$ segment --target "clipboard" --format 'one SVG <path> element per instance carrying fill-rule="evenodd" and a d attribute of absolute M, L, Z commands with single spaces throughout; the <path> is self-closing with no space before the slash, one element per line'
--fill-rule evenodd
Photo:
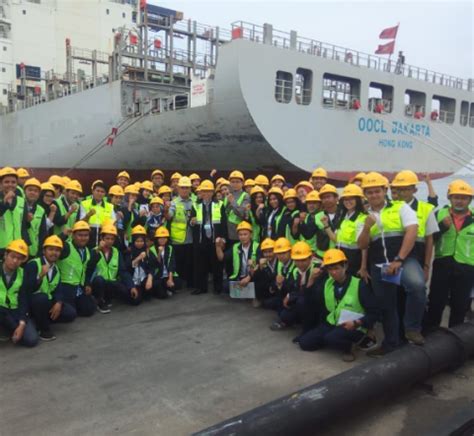
<path fill-rule="evenodd" d="M 381 277 L 382 281 L 383 281 L 394 284 L 398 286 L 402 285 L 401 284 L 401 278 L 403 270 L 403 267 L 400 267 L 397 273 L 393 275 L 389 274 L 386 272 L 389 265 L 390 264 L 383 264 L 381 267 Z"/>
<path fill-rule="evenodd" d="M 238 281 L 229 281 L 229 293 L 231 298 L 240 299 L 255 299 L 255 286 L 253 282 L 249 282 L 245 287 L 241 287 Z"/>

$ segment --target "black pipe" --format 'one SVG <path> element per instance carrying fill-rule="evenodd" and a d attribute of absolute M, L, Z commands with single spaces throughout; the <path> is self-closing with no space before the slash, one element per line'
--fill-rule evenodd
<path fill-rule="evenodd" d="M 440 329 L 428 336 L 423 347 L 408 345 L 379 359 L 363 364 L 330 378 L 289 395 L 278 399 L 194 434 L 199 436 L 222 435 L 256 435 L 260 436 L 293 435 L 314 435 L 328 425 L 366 409 L 370 403 L 387 395 L 393 395 L 402 390 L 426 379 L 441 371 L 461 366 L 469 357 L 474 355 L 474 324 L 466 323 L 450 329 Z"/>

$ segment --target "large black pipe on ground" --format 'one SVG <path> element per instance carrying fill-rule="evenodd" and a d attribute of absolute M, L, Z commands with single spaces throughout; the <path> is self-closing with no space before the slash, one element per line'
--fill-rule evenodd
<path fill-rule="evenodd" d="M 338 375 L 234 417 L 194 434 L 199 436 L 222 435 L 286 435 L 314 435 L 327 426 L 367 409 L 370 404 L 389 395 L 393 395 L 442 371 L 459 367 L 470 357 L 474 355 L 474 324 L 466 323 L 450 329 L 441 329 L 428 336 L 423 347 L 408 345 L 379 359 L 355 367 Z"/>

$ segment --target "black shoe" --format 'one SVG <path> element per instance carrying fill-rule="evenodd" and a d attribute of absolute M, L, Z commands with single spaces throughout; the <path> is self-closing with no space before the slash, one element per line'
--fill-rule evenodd
<path fill-rule="evenodd" d="M 300 335 L 297 336 L 292 339 L 292 343 L 299 343 L 300 341 Z"/>
<path fill-rule="evenodd" d="M 51 330 L 46 330 L 44 331 L 40 331 L 39 334 L 39 338 L 44 341 L 52 341 L 56 340 L 56 337 Z"/>
<path fill-rule="evenodd" d="M 97 310 L 101 313 L 103 314 L 107 314 L 111 312 L 111 311 L 108 305 L 105 301 L 102 300 L 97 303 Z"/>
<path fill-rule="evenodd" d="M 191 292 L 192 295 L 200 295 L 206 293 L 207 293 L 207 291 L 199 289 L 196 289 Z"/>
<path fill-rule="evenodd" d="M 372 349 L 377 346 L 377 343 L 376 338 L 366 335 L 357 343 L 357 348 L 363 351 L 368 351 Z"/>

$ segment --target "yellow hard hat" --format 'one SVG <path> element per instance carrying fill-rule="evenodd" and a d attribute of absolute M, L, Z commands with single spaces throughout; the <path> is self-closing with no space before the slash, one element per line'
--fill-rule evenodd
<path fill-rule="evenodd" d="M 364 197 L 362 189 L 357 185 L 353 184 L 347 184 L 343 189 L 341 196 L 341 198 L 350 197 Z"/>
<path fill-rule="evenodd" d="M 76 191 L 82 194 L 82 192 L 83 192 L 81 183 L 77 180 L 72 180 L 66 185 L 65 189 L 67 190 L 71 190 Z"/>
<path fill-rule="evenodd" d="M 58 175 L 53 175 L 49 178 L 48 182 L 54 185 L 56 185 L 60 186 L 64 188 L 65 186 L 64 181 L 62 177 Z"/>
<path fill-rule="evenodd" d="M 124 194 L 130 194 L 139 195 L 139 189 L 133 184 L 131 185 L 126 186 L 124 190 Z"/>
<path fill-rule="evenodd" d="M 273 187 L 268 191 L 268 195 L 272 194 L 276 194 L 281 196 L 282 198 L 284 195 L 284 193 L 282 189 L 278 187 Z"/>
<path fill-rule="evenodd" d="M 178 183 L 178 187 L 184 188 L 188 188 L 192 187 L 192 185 L 191 181 L 189 177 L 184 176 L 180 178 Z"/>
<path fill-rule="evenodd" d="M 214 191 L 214 185 L 212 181 L 208 180 L 203 180 L 199 186 L 200 191 Z"/>
<path fill-rule="evenodd" d="M 284 253 L 290 251 L 292 247 L 290 242 L 287 238 L 281 237 L 276 240 L 274 248 L 274 252 L 275 254 Z"/>
<path fill-rule="evenodd" d="M 223 177 L 221 177 L 217 179 L 216 183 L 217 185 L 221 183 L 222 181 L 226 181 L 227 180 Z"/>
<path fill-rule="evenodd" d="M 362 172 L 360 172 L 358 173 L 350 179 L 350 183 L 352 183 L 356 180 L 358 180 L 362 182 L 363 180 L 366 175 L 366 173 Z"/>
<path fill-rule="evenodd" d="M 254 179 L 249 179 L 251 178 L 247 179 L 246 179 L 244 183 L 244 187 L 254 187 L 256 184 Z"/>
<path fill-rule="evenodd" d="M 90 231 L 90 227 L 88 223 L 84 221 L 78 221 L 73 225 L 72 232 L 81 231 Z"/>
<path fill-rule="evenodd" d="M 291 249 L 291 258 L 294 260 L 302 260 L 306 259 L 312 255 L 312 251 L 310 246 L 307 242 L 303 241 L 299 241 L 295 243 Z"/>
<path fill-rule="evenodd" d="M 165 176 L 163 171 L 159 169 L 155 169 L 151 174 L 151 178 L 152 178 L 156 175 L 158 174 L 162 176 L 164 178 Z"/>
<path fill-rule="evenodd" d="M 331 184 L 325 184 L 319 191 L 319 195 L 322 196 L 322 195 L 330 193 L 336 195 L 337 197 L 338 193 L 338 192 L 335 186 Z"/>
<path fill-rule="evenodd" d="M 364 178 L 362 182 L 362 189 L 365 189 L 375 187 L 387 187 L 387 180 L 384 176 L 379 173 L 375 172 L 369 172 Z"/>
<path fill-rule="evenodd" d="M 113 195 L 114 196 L 124 196 L 124 191 L 122 187 L 118 185 L 114 185 L 110 187 L 108 193 L 109 196 Z"/>
<path fill-rule="evenodd" d="M 173 173 L 170 179 L 170 180 L 181 179 L 182 175 L 178 172 L 174 172 L 176 173 Z"/>
<path fill-rule="evenodd" d="M 320 167 L 316 169 L 312 172 L 311 178 L 315 177 L 328 178 L 328 174 L 326 170 L 324 168 Z"/>
<path fill-rule="evenodd" d="M 155 238 L 168 238 L 170 235 L 168 230 L 166 227 L 160 226 L 155 232 Z"/>
<path fill-rule="evenodd" d="M 6 251 L 12 251 L 24 256 L 27 257 L 29 252 L 28 247 L 25 241 L 21 239 L 11 241 L 8 245 L 7 244 Z"/>
<path fill-rule="evenodd" d="M 452 195 L 462 195 L 471 196 L 471 198 L 474 194 L 474 191 L 472 187 L 466 182 L 464 180 L 458 179 L 449 184 L 448 189 L 448 197 Z"/>
<path fill-rule="evenodd" d="M 275 241 L 270 238 L 265 238 L 261 243 L 260 247 L 262 251 L 265 250 L 273 250 L 275 245 Z"/>
<path fill-rule="evenodd" d="M 314 190 L 310 192 L 309 192 L 306 197 L 306 202 L 320 202 L 321 200 L 318 191 Z"/>
<path fill-rule="evenodd" d="M 196 173 L 192 173 L 189 177 L 190 180 L 192 181 L 197 180 L 201 180 L 201 177 Z"/>
<path fill-rule="evenodd" d="M 287 190 L 284 195 L 284 200 L 290 199 L 293 198 L 298 198 L 296 190 L 292 188 L 291 188 Z"/>
<path fill-rule="evenodd" d="M 245 180 L 244 176 L 242 172 L 237 170 L 235 170 L 231 172 L 229 176 L 229 180 L 234 178 L 239 179 L 243 181 Z"/>
<path fill-rule="evenodd" d="M 52 247 L 56 247 L 62 249 L 63 249 L 63 241 L 56 235 L 52 235 L 54 236 L 50 236 L 45 239 L 43 244 L 43 248 L 48 246 Z"/>
<path fill-rule="evenodd" d="M 265 191 L 259 186 L 255 186 L 251 189 L 250 194 L 252 196 L 256 194 L 259 193 L 265 194 Z"/>
<path fill-rule="evenodd" d="M 98 179 L 93 182 L 91 186 L 91 190 L 93 190 L 97 187 L 95 186 L 101 185 L 103 188 L 105 185 L 103 181 L 103 180 Z"/>
<path fill-rule="evenodd" d="M 246 230 L 252 232 L 252 227 L 250 223 L 246 221 L 241 221 L 237 226 L 237 232 L 243 231 Z"/>
<path fill-rule="evenodd" d="M 420 182 L 419 181 L 417 175 L 412 171 L 408 170 L 405 170 L 398 173 L 393 180 L 391 184 L 391 186 L 396 187 L 404 187 L 416 185 Z"/>
<path fill-rule="evenodd" d="M 269 186 L 270 183 L 268 177 L 264 176 L 266 175 L 257 175 L 254 180 L 257 185 Z"/>
<path fill-rule="evenodd" d="M 41 184 L 39 180 L 35 178 L 31 178 L 27 180 L 24 185 L 24 188 L 30 187 L 32 186 L 37 188 L 41 190 Z"/>
<path fill-rule="evenodd" d="M 109 234 L 117 236 L 118 233 L 117 230 L 116 226 L 112 224 L 105 224 L 101 227 L 100 232 L 100 234 Z"/>
<path fill-rule="evenodd" d="M 146 231 L 145 227 L 144 227 L 141 225 L 137 225 L 133 227 L 131 233 L 132 236 L 137 235 L 146 235 L 147 232 Z"/>
<path fill-rule="evenodd" d="M 230 182 L 226 179 L 221 179 L 219 183 L 218 181 L 218 186 L 219 190 L 222 186 L 229 186 L 230 184 Z"/>
<path fill-rule="evenodd" d="M 64 184 L 65 187 L 71 180 L 68 176 L 64 176 L 62 177 Z"/>
<path fill-rule="evenodd" d="M 169 186 L 165 185 L 163 185 L 159 188 L 158 193 L 158 195 L 168 194 L 166 193 L 172 194 L 172 190 Z"/>
<path fill-rule="evenodd" d="M 277 180 L 280 180 L 285 183 L 286 182 L 285 178 L 281 175 L 279 174 L 274 175 L 271 179 L 271 181 L 272 183 Z"/>
<path fill-rule="evenodd" d="M 130 176 L 128 172 L 126 171 L 122 171 L 120 172 L 119 172 L 116 178 L 119 179 L 117 178 L 123 177 L 129 180 L 130 180 Z"/>
<path fill-rule="evenodd" d="M 0 170 L 0 177 L 11 176 L 19 177 L 18 176 L 17 172 L 14 168 L 10 167 L 5 167 Z"/>
<path fill-rule="evenodd" d="M 347 258 L 345 254 L 342 250 L 333 248 L 334 249 L 329 249 L 324 253 L 323 260 L 323 266 L 326 266 L 343 262 L 347 262 Z"/>
<path fill-rule="evenodd" d="M 48 182 L 45 182 L 41 184 L 41 190 L 44 191 L 52 191 L 54 194 L 55 190 L 55 189 L 52 183 Z"/>
<path fill-rule="evenodd" d="M 16 172 L 18 177 L 25 178 L 30 177 L 30 175 L 28 171 L 24 168 L 19 168 Z"/>
<path fill-rule="evenodd" d="M 151 205 L 156 204 L 164 205 L 164 203 L 163 199 L 158 196 L 152 198 L 149 204 Z"/>
<path fill-rule="evenodd" d="M 301 181 L 296 185 L 295 189 L 297 190 L 301 187 L 306 187 L 312 190 L 314 190 L 314 188 L 312 184 L 308 181 Z"/>
<path fill-rule="evenodd" d="M 147 179 L 140 184 L 140 189 L 142 189 L 147 190 L 152 192 L 153 190 L 153 183 Z"/>

